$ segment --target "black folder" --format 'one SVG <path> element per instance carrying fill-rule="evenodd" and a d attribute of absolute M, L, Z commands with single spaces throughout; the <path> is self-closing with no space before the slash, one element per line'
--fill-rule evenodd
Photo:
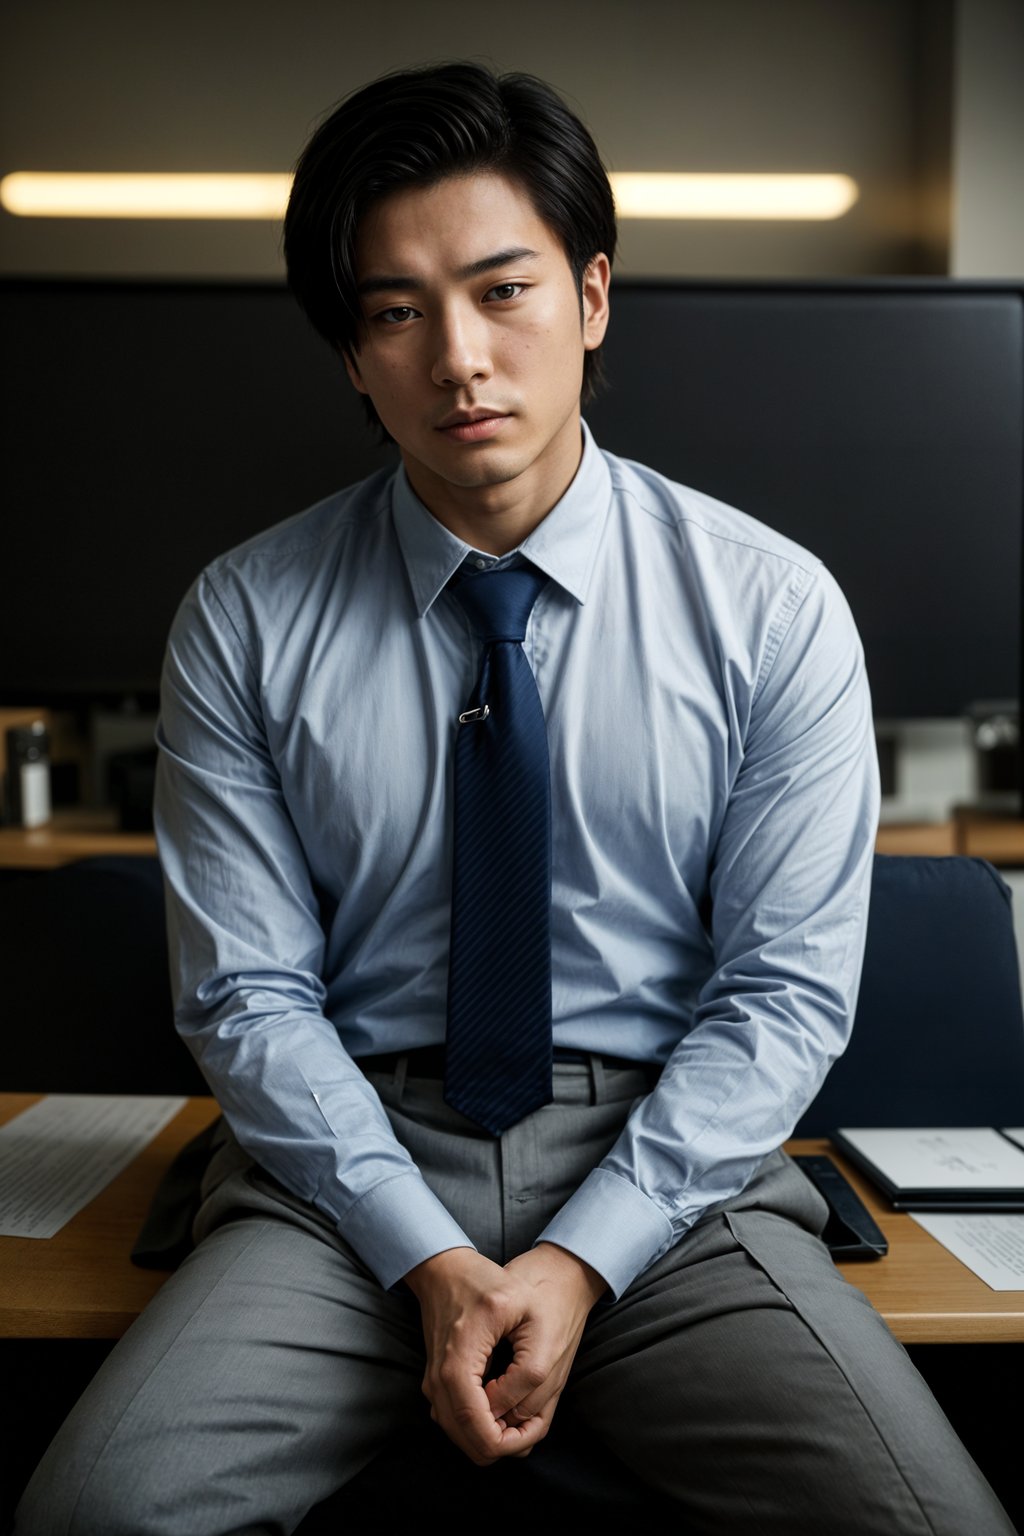
<path fill-rule="evenodd" d="M 937 1211 L 1024 1211 L 1024 1130 L 1009 1131 L 991 1127 L 919 1127 L 894 1129 L 847 1128 L 833 1132 L 831 1138 L 837 1149 L 872 1180 L 898 1210 Z"/>

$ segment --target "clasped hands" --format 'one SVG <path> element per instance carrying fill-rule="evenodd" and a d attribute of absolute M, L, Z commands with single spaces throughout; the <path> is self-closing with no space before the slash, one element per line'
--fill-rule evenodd
<path fill-rule="evenodd" d="M 506 1456 L 526 1456 L 547 1433 L 591 1308 L 607 1288 L 600 1275 L 576 1256 L 552 1243 L 541 1243 L 502 1267 L 471 1248 L 454 1248 L 435 1255 L 410 1271 L 405 1280 L 420 1303 L 427 1357 L 423 1390 L 431 1405 L 431 1415 L 449 1437 L 475 1464 L 486 1465 Z M 512 1359 L 501 1374 L 487 1380 L 491 1358 L 503 1339 L 512 1350 Z"/>

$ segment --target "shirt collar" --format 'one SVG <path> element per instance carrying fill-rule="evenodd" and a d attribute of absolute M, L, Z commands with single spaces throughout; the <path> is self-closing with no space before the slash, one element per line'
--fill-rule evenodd
<path fill-rule="evenodd" d="M 583 422 L 583 451 L 579 468 L 567 491 L 517 550 L 583 605 L 609 512 L 612 486 L 610 471 L 589 430 Z M 474 549 L 447 529 L 424 506 L 410 485 L 404 466 L 400 466 L 393 485 L 393 515 L 397 536 L 410 581 L 418 615 L 422 618 L 458 569 Z"/>

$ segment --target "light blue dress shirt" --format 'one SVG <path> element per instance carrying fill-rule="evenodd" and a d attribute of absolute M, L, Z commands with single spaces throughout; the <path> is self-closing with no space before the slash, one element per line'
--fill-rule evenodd
<path fill-rule="evenodd" d="M 765 1155 L 784 1141 L 848 1038 L 861 964 L 877 808 L 876 759 L 861 644 L 838 586 L 812 555 L 729 506 L 599 450 L 587 432 L 575 481 L 518 551 L 551 578 L 532 611 L 525 649 L 538 681 L 549 734 L 553 832 L 553 1012 L 555 1044 L 665 1064 L 658 1086 L 635 1109 L 617 1144 L 541 1234 L 590 1262 L 617 1295 L 714 1204 L 741 1190 Z M 479 645 L 446 585 L 459 567 L 493 561 L 448 532 L 419 502 L 401 468 L 341 492 L 215 561 L 187 594 L 170 633 L 162 695 L 156 829 L 167 882 L 176 1018 L 240 1143 L 281 1183 L 325 1211 L 386 1287 L 428 1256 L 469 1240 L 421 1178 L 353 1057 L 441 1043 L 444 1037 L 450 894 L 452 742 L 479 667 Z"/>

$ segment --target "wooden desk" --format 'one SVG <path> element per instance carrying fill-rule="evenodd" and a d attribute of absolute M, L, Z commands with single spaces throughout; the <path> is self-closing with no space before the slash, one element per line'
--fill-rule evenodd
<path fill-rule="evenodd" d="M 108 810 L 58 810 L 48 825 L 30 830 L 14 827 L 0 827 L 0 869 L 50 870 L 78 860 L 103 855 L 156 855 L 155 837 L 149 833 L 123 833 L 117 828 L 115 812 Z M 879 829 L 876 846 L 880 853 L 901 854 L 947 855 L 967 851 L 959 824 L 950 821 L 936 824 L 885 825 Z M 1002 848 L 1007 836 L 998 826 L 985 829 L 984 848 Z M 987 851 L 981 855 L 999 863 L 998 853 Z M 1024 847 L 1024 823 L 1019 824 L 1021 846 Z"/>
<path fill-rule="evenodd" d="M 996 865 L 1007 867 L 1024 866 L 1024 820 L 968 807 L 958 807 L 950 820 L 937 823 L 886 823 L 879 827 L 876 839 L 876 850 L 883 854 L 932 856 L 961 855 L 984 858 Z"/>
<path fill-rule="evenodd" d="M 878 828 L 875 846 L 876 852 L 888 855 L 909 856 L 949 856 L 961 851 L 957 845 L 955 824 L 952 820 L 935 823 L 884 823 Z"/>
<path fill-rule="evenodd" d="M 907 1344 L 1024 1342 L 1024 1292 L 995 1292 L 935 1240 L 906 1213 L 895 1212 L 883 1195 L 824 1139 L 789 1142 L 786 1151 L 827 1153 L 841 1169 L 889 1240 L 889 1253 L 883 1260 L 845 1261 L 837 1266 L 850 1282 L 860 1287 L 900 1340 Z"/>
<path fill-rule="evenodd" d="M 968 807 L 959 807 L 955 813 L 954 823 L 957 852 L 986 859 L 994 864 L 1006 867 L 1024 865 L 1024 819 L 1013 818 Z"/>
<path fill-rule="evenodd" d="M 130 1252 L 162 1173 L 180 1148 L 220 1113 L 214 1099 L 194 1098 L 121 1174 L 51 1239 L 0 1237 L 0 1337 L 118 1339 L 168 1277 L 164 1272 L 140 1269 L 130 1262 Z M 0 1093 L 0 1124 L 36 1101 L 41 1095 Z"/>
<path fill-rule="evenodd" d="M 52 869 L 85 858 L 114 855 L 156 855 L 156 843 L 153 833 L 125 833 L 118 830 L 115 811 L 79 809 L 56 811 L 51 822 L 38 828 L 0 827 L 0 869 Z"/>
<path fill-rule="evenodd" d="M 118 830 L 115 813 L 106 809 L 57 810 L 50 824 L 31 830 L 0 826 L 0 869 L 52 869 L 79 859 L 101 855 L 156 855 L 155 837 L 150 833 L 125 833 Z M 876 848 L 879 853 L 902 855 L 937 855 L 970 854 L 1004 866 L 1024 865 L 1024 821 L 961 808 L 953 819 L 939 823 L 885 824 L 878 829 Z"/>
<path fill-rule="evenodd" d="M 164 1272 L 138 1269 L 130 1263 L 130 1250 L 163 1170 L 180 1148 L 218 1113 L 214 1100 L 197 1098 L 190 1102 L 125 1171 L 51 1240 L 0 1238 L 0 1337 L 45 1338 L 119 1338 L 165 1280 Z M 907 1343 L 1024 1342 L 1024 1292 L 1000 1293 L 991 1290 L 904 1214 L 894 1213 L 866 1181 L 832 1151 L 889 1239 L 890 1253 L 884 1260 L 841 1263 L 845 1277 L 864 1291 L 900 1339 Z M 39 1095 L 0 1093 L 0 1124 L 34 1102 Z M 790 1151 L 812 1152 L 831 1151 L 826 1141 L 790 1142 Z"/>

